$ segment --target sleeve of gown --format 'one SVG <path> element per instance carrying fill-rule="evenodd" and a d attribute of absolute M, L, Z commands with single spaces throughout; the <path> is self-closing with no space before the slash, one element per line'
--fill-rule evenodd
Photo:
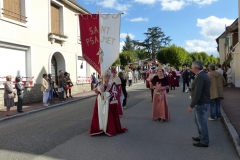
<path fill-rule="evenodd" d="M 156 76 L 154 76 L 152 80 L 151 79 L 151 83 L 153 84 L 154 87 L 157 83 L 157 81 L 158 77 Z"/>

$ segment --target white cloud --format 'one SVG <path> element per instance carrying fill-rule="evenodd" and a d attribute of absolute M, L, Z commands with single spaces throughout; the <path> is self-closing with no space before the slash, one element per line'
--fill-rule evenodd
<path fill-rule="evenodd" d="M 198 19 L 197 22 L 197 26 L 201 28 L 200 33 L 203 37 L 205 39 L 201 40 L 197 39 L 191 40 L 187 40 L 185 44 L 185 49 L 190 52 L 195 52 L 193 51 L 199 52 L 203 51 L 211 55 L 212 54 L 215 56 L 219 56 L 219 55 L 216 48 L 217 46 L 217 44 L 215 40 L 218 37 L 223 33 L 225 29 L 225 25 L 229 26 L 234 20 L 229 19 L 225 18 L 220 18 L 213 16 L 211 16 L 204 19 Z"/>
<path fill-rule="evenodd" d="M 121 4 L 117 2 L 119 1 L 115 0 L 103 0 L 99 2 L 96 3 L 99 5 L 105 8 L 109 8 L 124 12 L 126 11 L 130 8 L 130 4 Z"/>
<path fill-rule="evenodd" d="M 161 0 L 161 2 L 162 10 L 175 11 L 181 10 L 186 4 L 187 3 L 183 0 Z"/>
<path fill-rule="evenodd" d="M 134 18 L 129 20 L 129 21 L 134 22 L 139 22 L 143 21 L 148 22 L 148 18 L 147 18 L 137 17 L 139 18 Z"/>
<path fill-rule="evenodd" d="M 234 20 L 229 19 L 225 18 L 220 18 L 213 16 L 211 16 L 205 19 L 198 19 L 197 22 L 197 26 L 202 28 L 201 29 L 200 33 L 206 38 L 212 40 L 215 39 L 223 33 L 225 29 L 225 25 L 229 26 L 230 25 L 232 24 Z"/>
<path fill-rule="evenodd" d="M 209 5 L 219 0 L 189 0 L 187 1 L 193 2 L 199 5 Z"/>
<path fill-rule="evenodd" d="M 158 0 L 135 0 L 133 1 L 138 3 L 145 4 L 150 4 L 148 5 L 152 4 L 156 4 L 154 3 Z"/>
<path fill-rule="evenodd" d="M 135 37 L 136 36 L 130 33 L 121 33 L 120 35 L 120 39 L 121 38 L 125 39 L 127 35 L 128 34 L 131 39 L 134 39 Z"/>
<path fill-rule="evenodd" d="M 217 52 L 217 43 L 216 45 L 215 41 L 211 41 L 199 40 L 196 39 L 192 40 L 187 40 L 185 45 L 185 49 L 189 52 L 205 52 L 209 54 L 209 55 L 213 54 L 215 56 L 219 56 L 219 54 Z"/>

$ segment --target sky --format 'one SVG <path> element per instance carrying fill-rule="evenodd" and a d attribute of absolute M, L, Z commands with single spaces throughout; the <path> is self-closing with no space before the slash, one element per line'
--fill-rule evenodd
<path fill-rule="evenodd" d="M 123 46 L 127 33 L 131 39 L 142 41 L 146 38 L 144 34 L 150 27 L 160 27 L 166 36 L 170 36 L 172 40 L 170 44 L 174 44 L 183 47 L 189 52 L 201 52 L 203 51 L 210 55 L 218 56 L 216 38 L 220 36 L 225 30 L 225 25 L 228 26 L 232 24 L 232 22 L 238 18 L 238 0 L 77 0 L 83 7 L 92 13 L 97 13 L 98 9 L 103 13 L 117 13 L 121 12 L 125 13 L 122 17 L 121 22 L 120 46 Z"/>

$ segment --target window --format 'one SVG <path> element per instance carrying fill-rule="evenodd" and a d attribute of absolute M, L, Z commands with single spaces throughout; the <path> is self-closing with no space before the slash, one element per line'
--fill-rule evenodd
<path fill-rule="evenodd" d="M 24 23 L 28 22 L 26 21 L 27 17 L 25 15 L 25 0 L 3 0 L 3 9 L 2 7 L 3 12 L 2 13 L 5 18 L 12 19 L 12 20 Z"/>
<path fill-rule="evenodd" d="M 60 34 L 60 12 L 59 7 L 53 4 L 51 4 L 51 29 L 52 33 L 59 34 Z"/>

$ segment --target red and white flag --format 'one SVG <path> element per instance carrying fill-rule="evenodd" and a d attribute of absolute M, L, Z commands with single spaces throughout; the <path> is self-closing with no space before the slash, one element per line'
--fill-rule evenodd
<path fill-rule="evenodd" d="M 121 14 L 81 14 L 79 15 L 80 29 L 80 33 L 82 49 L 83 58 L 101 75 L 107 70 L 108 70 L 110 66 L 114 63 L 119 56 L 120 38 L 120 30 Z"/>

